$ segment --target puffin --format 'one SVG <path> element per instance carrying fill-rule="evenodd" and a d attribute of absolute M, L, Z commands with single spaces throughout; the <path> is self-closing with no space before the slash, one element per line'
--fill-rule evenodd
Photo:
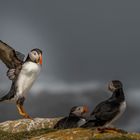
<path fill-rule="evenodd" d="M 33 119 L 26 113 L 26 112 L 23 106 L 25 100 L 27 96 L 26 96 L 28 92 L 37 78 L 40 72 L 42 65 L 42 52 L 40 49 L 36 48 L 30 51 L 27 56 L 24 62 L 24 59 L 25 55 L 13 49 L 12 47 L 0 40 L 0 60 L 6 65 L 8 69 L 7 74 L 8 78 L 12 81 L 11 87 L 8 93 L 2 97 L 0 98 L 0 102 L 6 101 L 10 101 L 15 102 L 18 110 L 19 114 L 25 118 Z"/>
<path fill-rule="evenodd" d="M 85 117 L 86 119 L 86 114 L 88 111 L 88 107 L 86 106 L 75 106 L 71 108 L 70 112 L 68 117 L 65 117 L 60 120 L 55 124 L 54 128 L 57 129 L 61 129 L 74 128 L 79 127 L 84 124 L 86 120 Z"/>
<path fill-rule="evenodd" d="M 90 115 L 89 119 L 87 120 L 85 124 L 80 127 L 84 127 L 82 128 L 90 127 L 100 127 L 109 128 L 111 129 L 112 124 L 119 119 L 119 118 L 124 112 L 126 108 L 126 103 L 123 88 L 122 82 L 118 80 L 112 80 L 108 85 L 108 90 L 112 92 L 113 93 L 111 97 L 108 99 L 98 104 Z"/>

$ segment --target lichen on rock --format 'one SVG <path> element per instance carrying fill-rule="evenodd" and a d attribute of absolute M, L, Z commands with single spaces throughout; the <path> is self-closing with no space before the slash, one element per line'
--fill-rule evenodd
<path fill-rule="evenodd" d="M 126 131 L 118 129 L 118 131 L 110 130 L 100 131 L 99 129 L 95 129 L 89 128 L 91 129 L 83 128 L 64 129 L 58 130 L 60 129 L 53 129 L 53 127 L 60 118 L 50 118 L 52 119 L 46 118 L 36 118 L 32 120 L 27 119 L 23 119 L 12 121 L 8 121 L 1 123 L 0 124 L 0 138 L 3 140 L 20 140 L 24 139 L 33 140 L 140 140 L 140 134 L 138 133 L 127 133 Z"/>
<path fill-rule="evenodd" d="M 30 119 L 23 119 L 12 121 L 8 121 L 1 123 L 0 124 L 0 130 L 1 130 L 13 133 L 21 132 L 25 131 L 29 131 L 38 129 L 49 128 L 53 128 L 53 127 L 60 118 L 55 118 L 51 119 L 47 118 L 36 118 L 32 120 Z"/>

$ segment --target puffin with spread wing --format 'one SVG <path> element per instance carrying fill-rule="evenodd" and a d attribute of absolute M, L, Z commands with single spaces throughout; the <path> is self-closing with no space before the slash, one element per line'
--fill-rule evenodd
<path fill-rule="evenodd" d="M 25 111 L 23 107 L 23 104 L 27 93 L 36 79 L 38 75 L 40 72 L 42 64 L 42 52 L 41 50 L 37 48 L 30 51 L 25 61 L 24 62 L 24 58 L 25 56 L 21 53 L 17 51 L 16 51 L 11 47 L 5 43 L 0 40 L 0 58 L 3 62 L 8 68 L 7 75 L 12 82 L 12 83 L 9 93 L 4 96 L 0 98 L 0 102 L 8 100 L 9 101 L 15 101 L 16 103 L 17 108 L 20 114 L 21 115 L 25 118 L 31 118 Z"/>

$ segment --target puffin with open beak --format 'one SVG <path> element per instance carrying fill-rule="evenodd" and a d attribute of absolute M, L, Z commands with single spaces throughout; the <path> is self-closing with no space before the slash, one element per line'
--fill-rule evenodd
<path fill-rule="evenodd" d="M 86 114 L 88 111 L 88 107 L 86 106 L 75 106 L 71 108 L 70 112 L 68 117 L 65 117 L 58 121 L 54 127 L 56 129 L 61 129 L 74 128 L 79 127 L 84 124 L 86 120 L 85 121 L 86 115 Z"/>
<path fill-rule="evenodd" d="M 5 43 L 0 40 L 0 58 L 3 62 L 8 68 L 7 75 L 12 82 L 12 83 L 9 93 L 4 96 L 0 98 L 0 102 L 5 101 L 13 101 L 15 102 L 20 115 L 21 115 L 25 118 L 31 118 L 25 111 L 23 107 L 23 106 L 26 96 L 27 93 L 33 84 L 37 77 L 40 72 L 42 64 L 42 52 L 41 50 L 37 48 L 30 51 L 25 61 L 24 62 L 24 58 L 25 56 L 21 53 L 17 51 L 16 51 L 11 47 Z"/>
<path fill-rule="evenodd" d="M 111 97 L 109 99 L 102 102 L 97 105 L 91 114 L 89 119 L 82 127 L 86 128 L 87 127 L 109 127 L 122 115 L 126 108 L 126 103 L 124 94 L 123 90 L 123 86 L 121 82 L 118 80 L 112 80 L 108 85 L 108 89 L 113 93 Z"/>

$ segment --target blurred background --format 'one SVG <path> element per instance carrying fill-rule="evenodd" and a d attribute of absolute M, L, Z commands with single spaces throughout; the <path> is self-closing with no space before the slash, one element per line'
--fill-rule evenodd
<path fill-rule="evenodd" d="M 111 95 L 107 90 L 107 85 L 110 80 L 117 79 L 123 82 L 125 95 L 127 102 L 127 108 L 123 116 L 118 121 L 115 125 L 129 131 L 135 131 L 140 132 L 140 84 L 140 62 L 139 64 L 140 55 L 140 1 L 120 0 L 115 1 L 93 0 L 72 0 L 68 1 L 64 0 L 11 0 L 0 0 L 0 39 L 7 43 L 15 49 L 27 55 L 30 50 L 34 48 L 39 48 L 43 50 L 43 65 L 41 74 L 32 88 L 25 102 L 25 106 L 28 113 L 33 117 L 58 117 L 68 115 L 70 108 L 76 105 L 88 105 L 91 111 L 94 109 L 95 105 L 111 96 Z M 0 122 L 8 120 L 12 120 L 21 118 L 17 111 L 15 104 L 0 103 Z M 3 96 L 9 90 L 11 82 L 6 76 L 7 67 L 0 61 L 0 96 Z"/>

